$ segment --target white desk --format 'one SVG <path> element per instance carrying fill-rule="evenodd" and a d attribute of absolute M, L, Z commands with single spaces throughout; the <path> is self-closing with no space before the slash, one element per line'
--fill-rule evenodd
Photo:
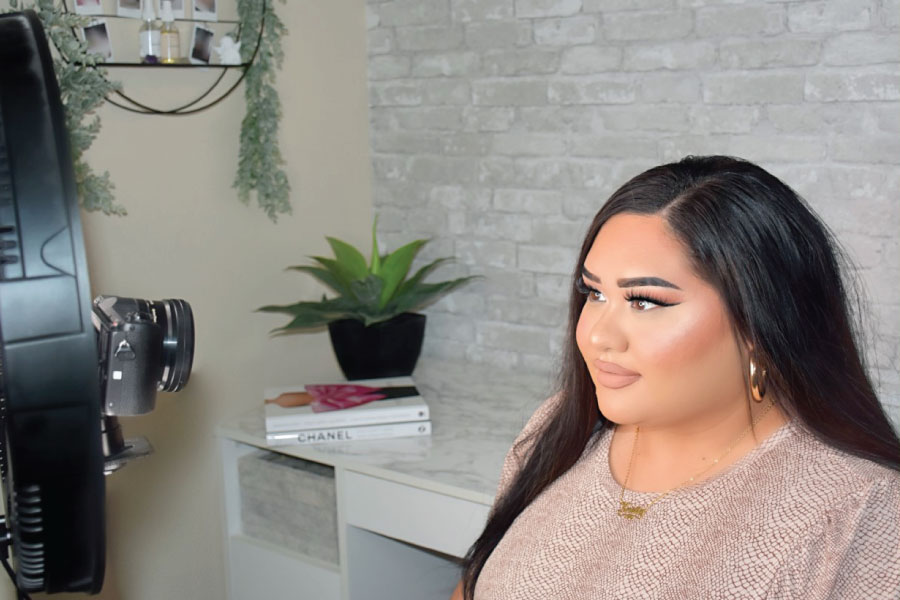
<path fill-rule="evenodd" d="M 359 600 L 448 598 L 459 577 L 457 562 L 480 533 L 492 503 L 504 455 L 534 409 L 549 393 L 550 383 L 546 378 L 505 372 L 472 365 L 421 362 L 413 377 L 431 409 L 433 433 L 430 437 L 320 445 L 267 447 L 261 406 L 224 423 L 217 430 L 221 441 L 226 517 L 225 524 L 229 598 L 235 600 L 265 598 L 291 598 Z M 260 448 L 334 467 L 339 559 L 336 565 L 246 536 L 242 528 L 237 459 Z"/>

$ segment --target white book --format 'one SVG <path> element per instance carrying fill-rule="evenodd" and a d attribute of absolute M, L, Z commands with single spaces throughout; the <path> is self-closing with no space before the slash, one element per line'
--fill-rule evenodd
<path fill-rule="evenodd" d="M 431 435 L 431 421 L 420 421 L 332 428 L 316 429 L 288 432 L 267 433 L 267 442 L 269 446 L 327 443 L 385 439 Z"/>
<path fill-rule="evenodd" d="M 317 385 L 304 385 L 275 388 L 267 388 L 264 392 L 266 429 L 268 433 L 285 432 L 296 432 L 301 430 L 346 427 L 428 420 L 430 416 L 429 407 L 419 393 L 411 377 L 396 377 Z M 310 393 L 304 400 L 310 403 L 302 406 L 283 406 L 273 401 L 286 394 Z M 350 390 L 349 394 L 342 394 L 340 389 L 328 391 L 332 386 L 345 387 Z M 365 401 L 369 397 L 378 399 Z M 360 386 L 370 391 L 361 390 Z"/>

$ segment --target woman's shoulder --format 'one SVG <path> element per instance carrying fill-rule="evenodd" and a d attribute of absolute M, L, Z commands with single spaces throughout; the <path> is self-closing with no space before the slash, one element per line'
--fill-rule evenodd
<path fill-rule="evenodd" d="M 795 434 L 783 448 L 781 459 L 787 464 L 789 477 L 782 482 L 784 493 L 798 500 L 804 498 L 811 508 L 815 506 L 817 510 L 834 511 L 840 507 L 848 508 L 848 504 L 862 505 L 875 494 L 881 497 L 881 503 L 888 503 L 900 513 L 900 472 L 874 461 L 833 446 L 818 437 L 810 429 L 792 422 L 790 426 Z"/>
<path fill-rule="evenodd" d="M 562 398 L 560 393 L 556 393 L 541 402 L 528 419 L 513 443 L 511 451 L 521 460 L 526 455 L 528 450 L 533 446 L 536 436 L 545 426 L 552 417 L 560 403 Z"/>
<path fill-rule="evenodd" d="M 541 428 L 552 416 L 562 400 L 562 396 L 561 392 L 557 392 L 544 400 L 535 410 L 524 426 L 523 432 L 536 430 Z"/>
<path fill-rule="evenodd" d="M 561 399 L 560 394 L 554 394 L 542 402 L 535 410 L 528 419 L 506 454 L 501 471 L 497 494 L 497 498 L 505 493 L 524 464 L 539 434 L 552 416 Z"/>
<path fill-rule="evenodd" d="M 788 472 L 779 474 L 781 493 L 776 505 L 768 507 L 769 517 L 766 522 L 771 535 L 765 539 L 785 545 L 784 558 L 767 597 L 797 597 L 812 589 L 829 589 L 833 593 L 828 597 L 851 598 L 895 597 L 900 588 L 900 488 L 900 474 L 896 470 L 829 445 L 807 430 L 798 430 L 799 435 L 783 446 L 783 455 L 793 454 Z"/>
<path fill-rule="evenodd" d="M 836 482 L 844 481 L 855 486 L 885 480 L 900 485 L 900 472 L 889 467 L 834 446 L 822 439 L 805 426 L 792 422 L 791 425 L 797 433 L 796 437 L 800 451 L 794 456 L 799 460 L 807 463 L 811 471 L 821 476 L 836 480 Z"/>

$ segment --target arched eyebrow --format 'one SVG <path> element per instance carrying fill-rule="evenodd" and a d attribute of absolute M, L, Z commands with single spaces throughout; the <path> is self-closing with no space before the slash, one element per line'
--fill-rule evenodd
<path fill-rule="evenodd" d="M 617 280 L 618 287 L 622 288 L 648 286 L 664 287 L 681 290 L 680 287 L 662 278 L 649 276 L 621 279 Z M 582 267 L 582 275 L 586 278 L 597 283 L 601 283 L 600 277 L 592 273 L 584 267 Z"/>

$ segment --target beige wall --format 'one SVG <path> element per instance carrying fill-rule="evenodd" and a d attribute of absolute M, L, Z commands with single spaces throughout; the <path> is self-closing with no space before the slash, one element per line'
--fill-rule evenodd
<path fill-rule="evenodd" d="M 366 246 L 371 218 L 366 85 L 365 12 L 363 0 L 295 0 L 274 5 L 291 34 L 284 39 L 285 61 L 278 83 L 284 113 L 280 135 L 295 213 L 273 225 L 258 208 L 241 206 L 231 185 L 236 165 L 238 132 L 244 109 L 243 87 L 218 107 L 194 116 L 171 118 L 133 115 L 107 105 L 100 111 L 103 127 L 89 158 L 95 168 L 108 168 L 116 184 L 116 196 L 130 211 L 125 219 L 83 214 L 93 292 L 154 299 L 181 296 L 193 306 L 197 333 L 195 361 L 189 387 L 177 394 L 160 394 L 154 413 L 123 421 L 127 436 L 146 435 L 157 450 L 152 457 L 131 464 L 107 480 L 108 571 L 102 598 L 140 600 L 172 598 L 219 599 L 225 596 L 221 478 L 215 426 L 229 415 L 258 405 L 263 384 L 339 375 L 326 334 L 298 335 L 272 340 L 266 333 L 285 319 L 252 312 L 258 305 L 312 299 L 318 289 L 301 275 L 282 271 L 286 265 L 303 263 L 306 255 L 327 252 L 326 233 Z M 209 75 L 195 69 L 169 73 L 116 70 L 129 92 L 151 100 L 163 92 L 188 97 Z M 14 598 L 6 581 L 1 598 Z"/>

